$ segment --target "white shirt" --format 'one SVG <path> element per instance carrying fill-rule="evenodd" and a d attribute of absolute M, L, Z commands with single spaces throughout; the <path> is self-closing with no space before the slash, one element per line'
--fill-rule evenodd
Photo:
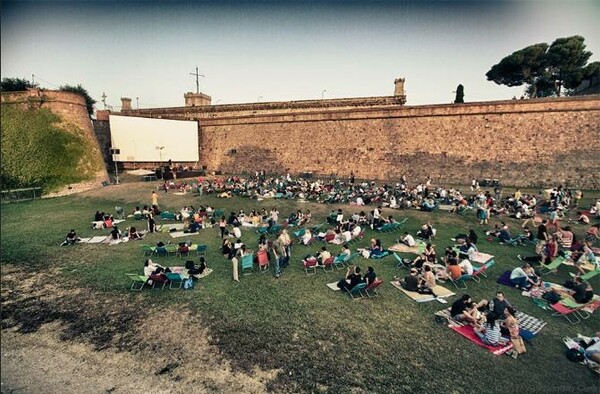
<path fill-rule="evenodd" d="M 403 242 L 407 244 L 407 245 L 412 247 L 416 245 L 416 244 L 415 240 L 413 236 L 409 234 L 407 234 L 402 240 Z"/>
<path fill-rule="evenodd" d="M 468 259 L 463 259 L 459 264 L 459 265 L 464 273 L 468 275 L 472 275 L 474 271 L 473 267 L 471 263 Z"/>

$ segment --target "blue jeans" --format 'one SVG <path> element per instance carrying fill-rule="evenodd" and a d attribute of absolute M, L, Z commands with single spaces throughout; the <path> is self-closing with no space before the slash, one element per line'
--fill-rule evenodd
<path fill-rule="evenodd" d="M 526 277 L 522 277 L 518 278 L 512 279 L 510 281 L 513 285 L 518 286 L 522 288 L 528 287 L 529 285 L 528 278 Z"/>

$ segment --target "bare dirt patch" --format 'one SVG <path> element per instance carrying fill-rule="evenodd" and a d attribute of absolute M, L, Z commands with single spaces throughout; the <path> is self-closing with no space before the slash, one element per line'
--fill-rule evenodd
<path fill-rule="evenodd" d="M 218 393 L 257 393 L 266 391 L 266 384 L 276 376 L 278 370 L 264 371 L 253 370 L 249 373 L 235 371 L 216 346 L 210 344 L 211 339 L 200 317 L 187 310 L 167 310 L 149 305 L 145 308 L 143 296 L 131 297 L 127 295 L 99 293 L 84 289 L 71 288 L 68 283 L 61 283 L 58 275 L 52 272 L 36 273 L 5 264 L 2 268 L 2 314 L 1 363 L 2 393 L 149 393 L 211 392 Z"/>

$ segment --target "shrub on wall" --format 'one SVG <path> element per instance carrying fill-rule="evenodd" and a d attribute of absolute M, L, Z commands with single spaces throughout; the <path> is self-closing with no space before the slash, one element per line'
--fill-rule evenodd
<path fill-rule="evenodd" d="M 62 124 L 59 116 L 46 109 L 25 109 L 14 106 L 3 106 L 1 113 L 1 186 L 3 190 L 26 187 L 42 187 L 45 192 L 51 191 L 69 184 L 91 179 L 100 168 L 100 163 L 95 163 L 87 154 L 92 148 L 89 141 L 81 136 L 81 131 L 75 126 Z"/>

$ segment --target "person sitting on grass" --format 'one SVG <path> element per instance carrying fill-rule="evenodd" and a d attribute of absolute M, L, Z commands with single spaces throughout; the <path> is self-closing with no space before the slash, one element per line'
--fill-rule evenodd
<path fill-rule="evenodd" d="M 401 239 L 401 243 L 402 243 L 410 247 L 412 247 L 416 246 L 416 242 L 413 236 L 411 235 L 407 232 L 405 232 L 405 234 L 403 238 Z"/>
<path fill-rule="evenodd" d="M 141 234 L 137 231 L 136 227 L 133 226 L 129 228 L 128 233 L 128 238 L 131 240 L 139 240 L 143 238 L 143 234 Z"/>
<path fill-rule="evenodd" d="M 185 267 L 188 271 L 188 275 L 192 276 L 197 275 L 202 275 L 206 269 L 207 267 L 206 261 L 204 257 L 200 257 L 199 264 L 199 266 L 195 267 L 194 261 L 190 260 L 186 261 Z"/>
<path fill-rule="evenodd" d="M 498 291 L 495 296 L 490 303 L 490 310 L 497 315 L 499 319 L 504 317 L 506 308 L 512 308 L 511 304 L 505 297 L 504 292 Z"/>
<path fill-rule="evenodd" d="M 431 266 L 426 264 L 423 268 L 423 272 L 420 283 L 418 287 L 417 292 L 421 294 L 432 294 L 434 298 L 438 296 L 433 292 L 433 289 L 436 285 L 436 279 Z"/>
<path fill-rule="evenodd" d="M 379 257 L 380 256 L 384 253 L 384 249 L 383 247 L 380 239 L 371 239 L 371 244 L 368 250 L 369 250 L 369 258 Z"/>
<path fill-rule="evenodd" d="M 510 277 L 510 281 L 516 288 L 520 288 L 524 290 L 529 290 L 531 286 L 536 286 L 538 283 L 540 278 L 539 277 L 529 263 L 524 263 L 522 267 L 517 267 L 511 271 Z"/>
<path fill-rule="evenodd" d="M 591 301 L 594 295 L 592 286 L 588 282 L 584 281 L 577 275 L 574 279 L 574 285 L 573 289 L 575 292 L 573 295 L 573 299 L 578 303 L 582 304 L 586 304 L 587 302 Z"/>
<path fill-rule="evenodd" d="M 113 240 L 116 240 L 121 239 L 122 236 L 121 231 L 117 228 L 119 227 L 115 225 L 113 228 L 113 229 L 110 234 L 111 234 Z"/>
<path fill-rule="evenodd" d="M 465 322 L 475 326 L 479 324 L 479 309 L 482 308 L 488 304 L 487 300 L 482 300 L 478 303 L 474 304 L 470 295 L 464 294 L 461 298 L 455 301 L 454 302 L 451 307 L 450 314 L 454 320 L 461 322 Z"/>
<path fill-rule="evenodd" d="M 66 235 L 65 240 L 61 245 L 62 246 L 70 245 L 74 245 L 82 240 L 77 236 L 75 229 L 71 229 L 69 233 Z"/>
<path fill-rule="evenodd" d="M 514 347 L 509 354 L 512 357 L 516 359 L 519 354 L 526 352 L 525 346 L 522 338 L 520 335 L 520 329 L 518 320 L 515 316 L 516 312 L 514 308 L 510 307 L 506 307 L 504 313 L 504 320 L 501 324 L 501 333 L 505 336 L 509 336 L 512 343 L 513 343 Z"/>
<path fill-rule="evenodd" d="M 575 263 L 575 266 L 579 272 L 579 273 L 584 274 L 585 272 L 582 266 L 586 263 L 594 265 L 594 269 L 598 269 L 598 260 L 593 251 L 591 245 L 589 241 L 585 241 L 582 251 L 581 255 Z"/>
<path fill-rule="evenodd" d="M 539 263 L 543 265 L 547 265 L 551 263 L 557 256 L 558 251 L 558 247 L 556 242 L 553 237 L 550 237 L 547 242 L 543 247 L 542 255 L 528 256 L 517 255 L 517 259 L 530 263 Z"/>
<path fill-rule="evenodd" d="M 498 317 L 495 313 L 491 312 L 486 315 L 486 323 L 480 328 L 478 327 L 474 328 L 474 332 L 480 339 L 483 343 L 492 346 L 506 345 L 509 341 L 501 336 L 500 327 L 497 320 Z"/>
<path fill-rule="evenodd" d="M 361 283 L 362 279 L 360 273 L 361 272 L 360 267 L 356 266 L 348 267 L 345 278 L 340 280 L 337 285 L 341 290 L 350 291 L 357 285 Z"/>
<path fill-rule="evenodd" d="M 416 292 L 418 291 L 419 283 L 418 272 L 416 268 L 411 268 L 410 271 L 409 275 L 406 276 L 403 280 L 399 280 L 399 282 L 402 287 L 403 288 L 408 291 Z M 398 277 L 394 277 L 395 280 L 398 280 Z"/>

